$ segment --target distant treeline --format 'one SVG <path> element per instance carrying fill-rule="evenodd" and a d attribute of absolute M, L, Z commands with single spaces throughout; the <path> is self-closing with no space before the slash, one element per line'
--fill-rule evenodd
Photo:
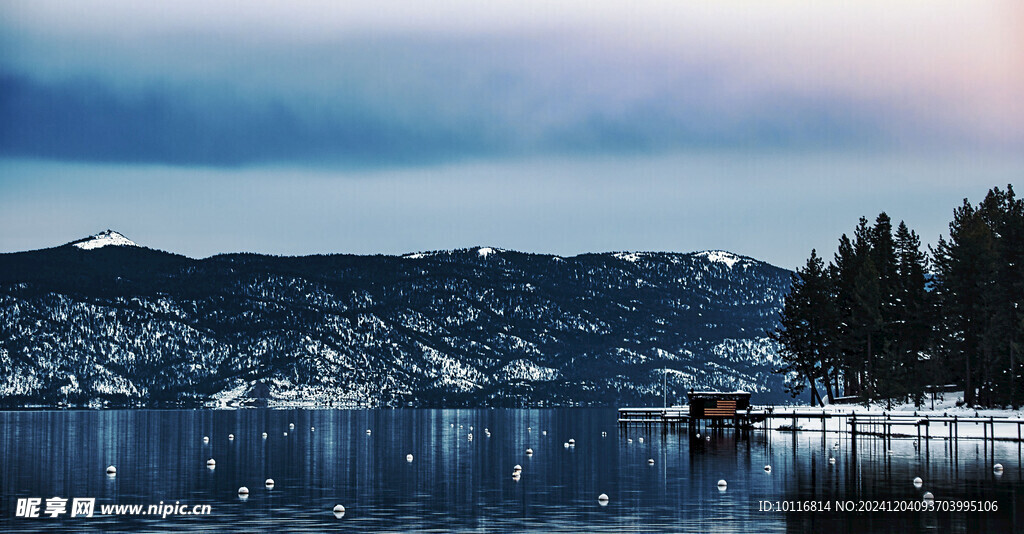
<path fill-rule="evenodd" d="M 993 188 L 976 207 L 966 199 L 954 211 L 948 238 L 940 237 L 936 246 L 923 252 L 919 236 L 901 221 L 894 232 L 890 217 L 882 212 L 872 224 L 862 216 L 851 238 L 843 234 L 833 260 L 827 265 L 814 249 L 805 266 L 796 271 L 792 291 L 786 298 L 779 325 L 772 335 L 780 344 L 784 365 L 777 371 L 787 375 L 787 389 L 795 396 L 809 388 L 812 403 L 822 403 L 822 391 L 830 401 L 839 396 L 852 396 L 867 401 L 912 399 L 920 403 L 929 384 L 956 384 L 964 389 L 966 405 L 1018 407 L 1024 400 L 1021 345 L 1024 318 L 1024 201 L 1016 198 L 1011 185 L 1005 190 Z"/>

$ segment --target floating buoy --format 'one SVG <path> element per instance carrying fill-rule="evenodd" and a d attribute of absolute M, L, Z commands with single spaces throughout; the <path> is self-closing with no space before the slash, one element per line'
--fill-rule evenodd
<path fill-rule="evenodd" d="M 234 440 L 234 434 L 229 434 L 228 438 L 230 442 Z"/>
<path fill-rule="evenodd" d="M 1004 468 L 1003 468 L 1002 464 L 997 463 L 993 466 L 993 470 L 995 473 L 999 473 L 1003 472 Z"/>
<path fill-rule="evenodd" d="M 266 432 L 262 433 L 262 439 L 266 439 L 268 438 L 268 434 Z"/>
<path fill-rule="evenodd" d="M 547 435 L 547 431 L 545 430 L 546 431 L 542 431 L 542 435 L 546 436 Z"/>
<path fill-rule="evenodd" d="M 915 477 L 913 480 L 913 485 L 917 488 L 921 488 L 923 484 L 923 480 L 919 477 Z"/>
<path fill-rule="evenodd" d="M 239 496 L 247 496 L 249 493 L 248 487 L 243 486 L 238 489 L 238 492 Z"/>
<path fill-rule="evenodd" d="M 111 465 L 106 468 L 106 473 L 107 475 L 112 477 L 116 475 L 116 470 L 115 466 Z"/>
<path fill-rule="evenodd" d="M 563 444 L 564 448 L 568 449 L 569 448 L 569 444 L 570 443 L 566 442 Z"/>
<path fill-rule="evenodd" d="M 209 469 L 213 469 L 216 467 L 216 463 L 214 459 L 210 458 L 206 463 L 207 468 Z"/>
<path fill-rule="evenodd" d="M 513 470 L 514 472 L 518 472 L 522 471 L 522 467 L 518 464 L 514 466 Z"/>
<path fill-rule="evenodd" d="M 527 427 L 527 432 L 529 432 L 527 433 L 532 432 L 532 428 L 531 427 Z"/>
<path fill-rule="evenodd" d="M 413 462 L 414 458 L 415 457 L 411 454 L 407 454 L 406 459 L 407 462 Z"/>
<path fill-rule="evenodd" d="M 526 453 L 528 456 L 533 455 L 533 451 L 534 452 L 532 448 L 527 448 L 526 451 Z"/>
<path fill-rule="evenodd" d="M 209 438 L 208 436 L 204 436 L 202 440 L 204 444 L 208 444 L 209 442 Z"/>
<path fill-rule="evenodd" d="M 336 518 L 341 519 L 345 514 L 346 510 L 344 506 L 340 504 L 338 504 L 333 508 L 333 512 Z"/>
<path fill-rule="evenodd" d="M 644 442 L 644 438 L 643 437 L 639 437 L 638 440 L 639 443 L 643 443 Z"/>
<path fill-rule="evenodd" d="M 462 429 L 463 427 L 464 426 L 460 424 L 459 427 L 459 429 Z"/>
<path fill-rule="evenodd" d="M 451 425 L 450 423 L 451 428 L 455 428 L 453 427 L 455 426 L 453 422 Z"/>
<path fill-rule="evenodd" d="M 721 491 L 726 491 L 727 487 L 727 482 L 723 479 L 718 481 L 717 486 L 720 492 Z"/>
<path fill-rule="evenodd" d="M 699 433 L 697 433 L 696 436 L 697 439 L 700 439 L 701 438 L 701 434 Z"/>
<path fill-rule="evenodd" d="M 315 426 L 311 426 L 310 429 L 311 432 L 315 431 Z"/>
<path fill-rule="evenodd" d="M 267 489 L 271 489 L 275 486 L 275 482 L 272 478 L 268 478 L 265 482 L 265 486 Z"/>
<path fill-rule="evenodd" d="M 607 494 L 601 493 L 598 497 L 598 503 L 602 506 L 607 506 L 608 502 L 609 502 L 609 498 Z"/>
<path fill-rule="evenodd" d="M 283 432 L 283 436 L 288 436 L 288 432 Z"/>
<path fill-rule="evenodd" d="M 294 423 L 289 423 L 289 429 L 292 430 L 296 427 L 295 426 Z"/>
<path fill-rule="evenodd" d="M 766 465 L 764 466 L 764 470 L 766 473 L 770 473 L 772 470 L 772 469 L 771 465 Z"/>
<path fill-rule="evenodd" d="M 655 462 L 654 459 L 648 459 L 648 464 L 650 465 L 654 465 Z"/>
<path fill-rule="evenodd" d="M 471 433 L 474 429 L 474 427 L 473 426 L 469 426 L 469 431 L 471 431 Z"/>
<path fill-rule="evenodd" d="M 935 501 L 934 500 L 934 495 L 930 492 L 926 492 L 923 496 L 923 500 L 927 502 Z"/>
<path fill-rule="evenodd" d="M 489 434 L 490 433 L 488 428 L 485 428 L 484 430 L 485 434 Z"/>

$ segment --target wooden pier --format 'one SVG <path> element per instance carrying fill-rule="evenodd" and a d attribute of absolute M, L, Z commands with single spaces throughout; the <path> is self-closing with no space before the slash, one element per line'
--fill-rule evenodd
<path fill-rule="evenodd" d="M 755 406 L 726 413 L 719 410 L 710 414 L 691 415 L 689 406 L 620 408 L 618 412 L 618 422 L 621 427 L 641 426 L 648 427 L 658 426 L 670 430 L 686 428 L 694 433 L 702 427 L 724 427 L 777 429 L 776 423 L 789 422 L 782 430 L 802 430 L 800 422 L 816 422 L 820 427 L 806 431 L 848 433 L 854 438 L 859 434 L 873 435 L 888 438 L 898 436 L 959 440 L 961 425 L 982 425 L 982 435 L 977 437 L 984 440 L 996 440 L 1023 441 L 1024 419 L 1012 417 L 943 415 L 879 411 L 828 411 L 811 408 Z M 995 429 L 1009 426 L 1015 431 L 999 437 Z M 836 424 L 830 427 L 829 423 L 834 420 Z"/>

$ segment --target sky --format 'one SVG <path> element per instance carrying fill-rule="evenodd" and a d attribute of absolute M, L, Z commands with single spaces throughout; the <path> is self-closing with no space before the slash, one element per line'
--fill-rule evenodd
<path fill-rule="evenodd" d="M 952 210 L 966 197 L 977 203 L 991 186 L 1005 187 L 1024 177 L 1024 4 L 1012 0 L 967 2 L 669 1 L 606 2 L 540 1 L 211 2 L 186 0 L 159 6 L 139 1 L 12 1 L 0 3 L 0 253 L 58 245 L 111 227 L 143 245 L 197 257 L 240 251 L 295 255 L 322 253 L 395 254 L 481 245 L 566 256 L 586 252 L 728 250 L 789 268 L 802 264 L 813 247 L 830 258 L 840 234 L 882 211 L 907 222 L 928 244 L 947 232 Z"/>

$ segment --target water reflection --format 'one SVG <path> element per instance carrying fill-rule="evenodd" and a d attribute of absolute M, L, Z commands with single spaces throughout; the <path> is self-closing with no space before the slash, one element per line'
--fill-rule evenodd
<path fill-rule="evenodd" d="M 177 531 L 181 530 L 305 532 L 338 529 L 364 531 L 467 531 L 806 532 L 1010 531 L 1024 524 L 1019 445 L 1012 443 L 983 444 L 962 439 L 955 448 L 945 441 L 889 440 L 808 433 L 712 431 L 700 437 L 651 429 L 618 429 L 614 410 L 569 409 L 563 410 L 374 410 L 358 411 L 258 410 L 222 411 L 185 410 L 1 412 L 0 420 L 0 531 Z M 99 504 L 209 503 L 210 516 L 57 518 L 12 518 L 18 497 L 96 497 Z M 999 512 L 859 513 L 793 513 L 760 511 L 760 501 L 919 500 L 926 490 L 940 499 L 998 500 Z M 996 459 L 1006 467 L 1001 477 L 990 468 Z M 346 510 L 341 520 L 332 511 L 340 503 Z M 105 476 L 107 465 L 117 466 L 116 477 Z M 238 498 L 241 485 L 250 490 L 247 500 Z M 516 464 L 523 466 L 518 480 L 511 475 Z M 609 496 L 606 507 L 597 501 L 601 493 Z M 921 489 L 912 484 L 915 476 L 924 479 Z M 718 489 L 718 480 L 728 481 L 724 492 Z M 216 469 L 205 466 L 212 457 Z"/>

